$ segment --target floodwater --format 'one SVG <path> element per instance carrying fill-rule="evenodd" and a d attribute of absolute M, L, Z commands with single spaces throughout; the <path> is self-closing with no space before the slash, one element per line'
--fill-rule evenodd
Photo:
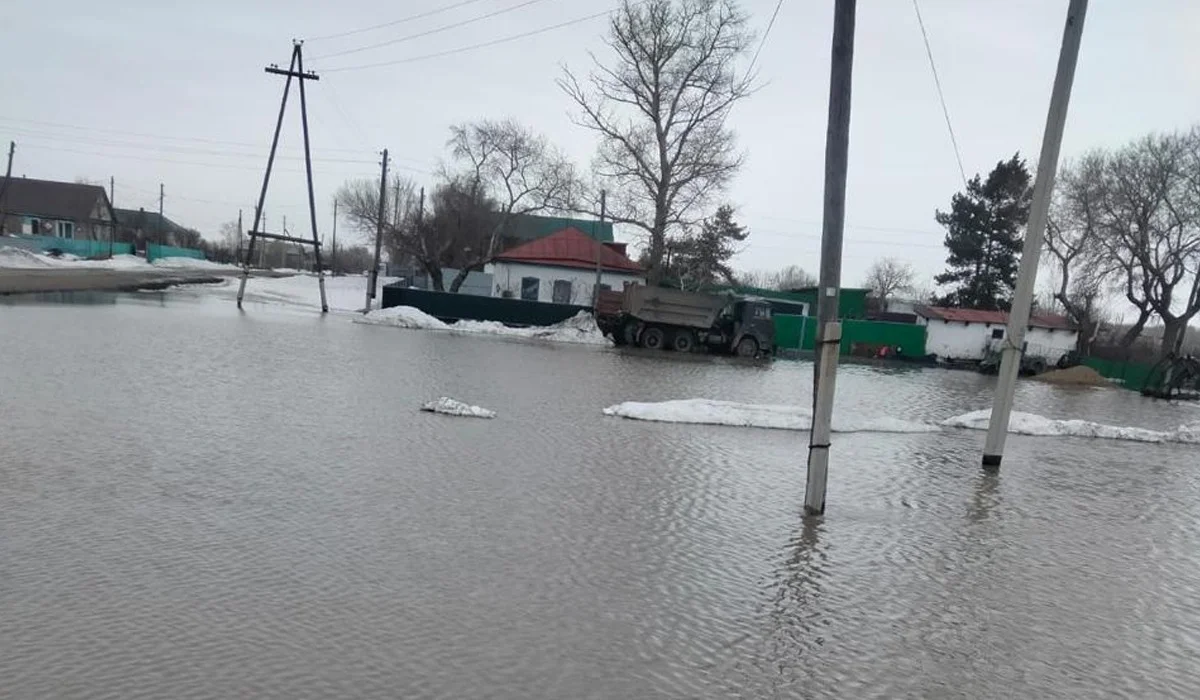
<path fill-rule="evenodd" d="M 1200 462 L 1196 446 L 1011 436 L 1003 471 L 991 476 L 978 468 L 983 432 L 836 434 L 826 517 L 802 519 L 806 433 L 637 422 L 601 416 L 601 408 L 622 401 L 704 397 L 764 403 L 808 403 L 812 365 L 785 361 L 762 367 L 708 357 L 684 361 L 607 350 L 355 325 L 344 317 L 254 307 L 239 315 L 230 303 L 172 293 L 114 296 L 94 304 L 0 303 L 0 698 L 791 698 L 1200 697 Z M 965 372 L 847 366 L 839 379 L 836 411 L 933 421 L 989 406 L 992 379 Z M 1067 389 L 1022 382 L 1017 408 L 1047 416 L 1162 429 L 1200 419 L 1195 407 L 1160 405 L 1119 390 Z M 443 395 L 495 409 L 495 421 L 417 413 L 419 403 Z"/>

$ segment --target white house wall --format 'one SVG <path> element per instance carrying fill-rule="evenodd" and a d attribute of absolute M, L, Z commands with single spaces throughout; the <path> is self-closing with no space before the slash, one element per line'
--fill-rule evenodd
<path fill-rule="evenodd" d="M 963 360 L 982 360 L 990 347 L 1003 341 L 992 338 L 995 329 L 1003 329 L 1007 334 L 1007 326 L 1003 324 L 948 322 L 938 319 L 921 319 L 926 327 L 926 352 L 934 354 L 941 358 Z M 1056 330 L 1035 327 L 1027 329 L 1026 340 L 1029 355 L 1043 356 L 1052 364 L 1062 355 L 1076 347 L 1077 335 L 1076 331 Z"/>
<path fill-rule="evenodd" d="M 513 298 L 520 298 L 522 277 L 535 277 L 539 279 L 539 292 L 538 301 L 553 302 L 553 286 L 555 281 L 564 280 L 571 282 L 571 299 L 569 303 L 581 305 L 591 305 L 595 280 L 595 271 L 578 268 L 562 267 L 498 261 L 490 266 L 493 277 L 492 288 L 492 295 L 498 297 L 504 296 L 505 291 L 510 291 Z M 608 285 L 614 290 L 620 291 L 627 282 L 639 284 L 645 283 L 641 275 L 615 272 L 606 270 L 602 274 L 601 282 Z"/>

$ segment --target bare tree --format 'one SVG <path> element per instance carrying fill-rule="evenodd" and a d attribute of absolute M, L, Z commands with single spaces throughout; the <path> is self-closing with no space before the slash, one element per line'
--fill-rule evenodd
<path fill-rule="evenodd" d="M 1148 136 L 1105 157 L 1096 223 L 1105 252 L 1120 272 L 1123 292 L 1140 314 L 1122 341 L 1128 347 L 1138 336 L 1153 314 L 1162 319 L 1165 328 L 1159 354 L 1177 352 L 1189 322 L 1200 310 L 1200 185 L 1196 171 L 1200 165 L 1200 131 Z"/>
<path fill-rule="evenodd" d="M 721 193 L 744 161 L 725 122 L 734 104 L 751 92 L 751 77 L 739 71 L 738 64 L 753 38 L 746 27 L 747 19 L 732 0 L 625 0 L 610 20 L 606 42 L 615 54 L 612 65 L 602 64 L 594 55 L 591 75 L 582 82 L 567 68 L 558 84 L 581 110 L 577 123 L 599 134 L 600 142 L 595 164 L 598 180 L 610 190 L 609 215 L 612 221 L 638 227 L 648 235 L 649 284 L 657 284 L 663 277 L 663 261 L 670 231 L 695 225 L 700 213 L 715 195 Z"/>
<path fill-rule="evenodd" d="M 450 292 L 458 291 L 470 271 L 481 269 L 499 251 L 499 244 L 515 216 L 550 211 L 563 211 L 571 208 L 576 180 L 573 167 L 563 154 L 543 137 L 512 120 L 483 121 L 451 127 L 450 147 L 453 165 L 443 174 L 447 182 L 455 182 L 478 199 L 486 198 L 495 202 L 495 216 L 476 244 L 452 282 Z"/>
<path fill-rule="evenodd" d="M 387 196 L 392 200 L 384 210 L 383 241 L 390 259 L 394 262 L 409 260 L 426 271 L 434 282 L 435 289 L 441 291 L 441 268 L 443 258 L 455 241 L 441 240 L 434 229 L 422 226 L 417 217 L 419 205 L 415 183 L 407 177 L 396 176 L 389 185 Z M 362 235 L 362 240 L 372 248 L 378 224 L 379 202 L 379 181 L 369 179 L 357 179 L 345 182 L 335 195 L 342 214 L 354 230 Z"/>
<path fill-rule="evenodd" d="M 886 256 L 876 261 L 868 268 L 864 284 L 870 291 L 873 298 L 880 304 L 881 308 L 886 309 L 888 301 L 898 293 L 911 291 L 913 287 L 915 274 L 911 265 Z"/>
<path fill-rule="evenodd" d="M 740 284 L 754 288 L 785 291 L 817 286 L 817 279 L 797 265 L 789 265 L 779 270 L 773 271 L 766 271 L 762 270 L 742 273 L 739 277 Z"/>

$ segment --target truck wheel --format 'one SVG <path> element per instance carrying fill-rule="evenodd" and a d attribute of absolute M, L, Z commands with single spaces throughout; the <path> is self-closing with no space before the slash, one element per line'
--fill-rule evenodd
<path fill-rule="evenodd" d="M 1035 376 L 1044 373 L 1047 369 L 1047 365 L 1045 360 L 1041 358 L 1035 358 L 1030 365 L 1030 373 Z"/>
<path fill-rule="evenodd" d="M 660 327 L 651 326 L 642 331 L 640 339 L 640 344 L 642 348 L 653 350 L 664 349 L 666 340 L 665 333 Z"/>
<path fill-rule="evenodd" d="M 749 337 L 743 337 L 736 346 L 735 351 L 737 356 L 745 358 L 752 358 L 758 356 L 759 348 L 757 341 L 753 338 Z"/>
<path fill-rule="evenodd" d="M 633 321 L 628 321 L 618 329 L 616 334 L 620 336 L 623 340 L 625 345 L 635 345 L 638 339 L 637 336 L 637 324 Z"/>
<path fill-rule="evenodd" d="M 688 330 L 678 330 L 673 334 L 671 342 L 671 348 L 676 351 L 682 353 L 689 353 L 695 348 L 695 337 L 692 331 Z"/>

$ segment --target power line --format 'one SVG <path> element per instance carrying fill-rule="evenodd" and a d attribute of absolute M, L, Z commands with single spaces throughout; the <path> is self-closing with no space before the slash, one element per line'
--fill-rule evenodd
<path fill-rule="evenodd" d="M 368 45 L 313 57 L 313 60 L 320 60 L 367 51 L 440 33 L 471 24 L 535 4 L 546 0 L 525 0 L 517 5 L 511 6 L 432 29 L 393 39 Z"/>
<path fill-rule="evenodd" d="M 358 29 L 312 37 L 308 37 L 306 41 L 321 41 L 349 36 L 389 27 L 432 16 L 461 7 L 477 3 L 482 0 L 464 0 L 452 5 L 442 7 L 411 15 L 395 20 Z"/>
<path fill-rule="evenodd" d="M 965 189 L 968 181 L 962 159 L 960 150 L 952 124 L 936 65 L 932 53 L 928 36 L 919 7 L 918 0 L 912 0 L 913 5 L 921 32 L 939 99 L 954 151 L 957 163 Z"/>
<path fill-rule="evenodd" d="M 208 163 L 142 156 L 128 154 L 108 153 L 51 146 L 22 142 L 22 147 L 50 151 L 132 160 L 144 162 L 167 163 L 204 167 L 244 170 L 261 172 L 262 168 L 258 166 L 245 165 L 226 163 Z M 299 173 L 304 173 L 304 170 L 280 170 L 280 172 Z M 350 161 L 355 165 L 361 161 Z"/>
<path fill-rule="evenodd" d="M 265 154 L 240 153 L 224 151 L 205 150 L 179 146 L 169 146 L 154 144 L 146 144 L 124 141 L 101 140 L 88 137 L 75 137 L 18 129 L 11 130 L 30 138 L 43 139 L 54 142 L 76 143 L 101 147 L 127 148 L 185 155 L 201 155 L 230 158 L 240 158 L 265 159 Z M 313 161 L 339 163 L 352 163 L 367 164 L 373 161 L 361 159 L 331 158 L 313 158 Z M 302 160 L 297 156 L 289 157 L 279 156 L 291 160 Z"/>
<path fill-rule="evenodd" d="M 751 73 L 755 65 L 773 27 L 784 0 L 778 0 L 763 36 L 757 47 L 750 63 L 746 71 L 748 77 Z"/>
<path fill-rule="evenodd" d="M 355 70 L 359 70 L 403 64 L 441 57 L 510 42 L 609 15 L 614 10 L 606 10 L 600 12 L 566 21 L 560 23 L 497 39 L 439 52 L 395 60 L 368 64 L 323 69 L 322 73 L 331 73 Z"/>
<path fill-rule="evenodd" d="M 212 139 L 197 137 L 187 137 L 159 135 L 137 132 L 107 129 L 54 122 L 49 122 L 0 116 L 0 121 L 30 124 L 38 126 L 69 129 L 90 132 L 104 133 L 154 139 L 197 142 L 215 145 L 241 146 L 255 148 L 261 148 L 263 144 Z M 371 152 L 369 150 L 347 149 L 337 149 L 332 148 L 324 150 L 363 154 Z M 14 129 L 21 127 L 8 127 Z"/>

